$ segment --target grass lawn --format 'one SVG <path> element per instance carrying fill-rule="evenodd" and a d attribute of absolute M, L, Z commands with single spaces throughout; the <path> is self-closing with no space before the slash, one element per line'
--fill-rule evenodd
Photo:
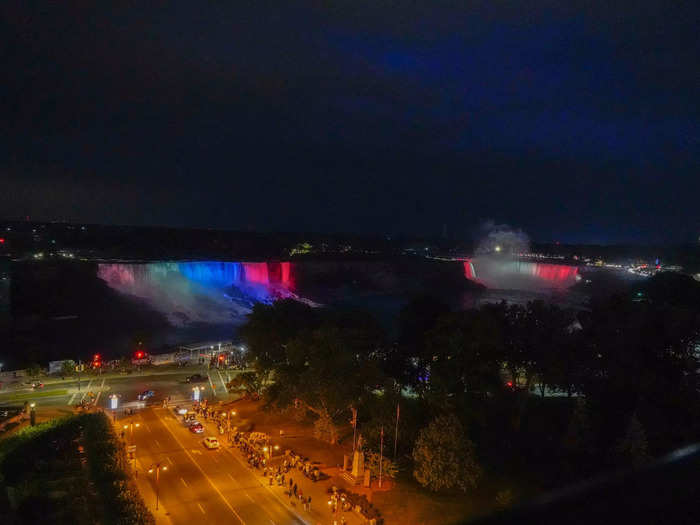
<path fill-rule="evenodd" d="M 7 402 L 31 400 L 39 398 L 50 397 L 56 397 L 63 396 L 68 394 L 68 389 L 56 389 L 54 390 L 47 390 L 31 392 L 26 392 L 6 395 L 0 396 L 0 402 Z"/>

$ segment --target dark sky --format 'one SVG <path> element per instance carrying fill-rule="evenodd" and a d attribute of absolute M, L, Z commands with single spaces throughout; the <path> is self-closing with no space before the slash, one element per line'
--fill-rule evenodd
<path fill-rule="evenodd" d="M 514 225 L 537 239 L 586 242 L 692 240 L 700 236 L 700 41 L 698 35 L 700 2 L 657 0 L 600 2 L 559 0 L 509 1 L 250 1 L 116 2 L 38 2 L 7 0 L 0 2 L 0 148 L 0 216 L 87 222 L 200 226 L 239 229 L 439 234 L 445 223 L 453 236 L 467 236 L 485 219 Z"/>

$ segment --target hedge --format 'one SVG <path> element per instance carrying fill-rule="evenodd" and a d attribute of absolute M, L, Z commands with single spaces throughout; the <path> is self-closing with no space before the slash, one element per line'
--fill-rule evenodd
<path fill-rule="evenodd" d="M 127 463 L 125 451 L 108 418 L 102 413 L 83 415 L 85 444 L 91 476 L 100 493 L 105 504 L 106 522 L 118 525 L 152 525 L 156 522 L 147 508 L 133 482 L 126 472 Z"/>

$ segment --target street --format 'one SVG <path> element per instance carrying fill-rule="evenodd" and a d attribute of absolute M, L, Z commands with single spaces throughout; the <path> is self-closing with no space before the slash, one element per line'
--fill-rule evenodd
<path fill-rule="evenodd" d="M 237 457 L 237 451 L 230 449 L 221 438 L 222 447 L 217 450 L 207 450 L 201 442 L 208 435 L 214 436 L 214 424 L 205 425 L 205 434 L 194 434 L 177 419 L 171 409 L 149 408 L 134 416 L 120 420 L 122 424 L 139 423 L 139 427 L 133 429 L 133 442 L 136 446 L 136 465 L 140 484 L 146 475 L 151 488 L 155 492 L 155 472 L 148 475 L 148 469 L 159 463 L 168 469 L 160 471 L 158 488 L 160 504 L 174 524 L 190 524 L 198 522 L 278 525 L 311 523 L 292 511 L 280 500 L 278 495 L 260 482 L 258 477 Z M 125 434 L 126 443 L 131 443 L 131 433 L 128 429 Z"/>
<path fill-rule="evenodd" d="M 304 510 L 301 502 L 289 499 L 280 486 L 270 487 L 259 470 L 251 470 L 237 448 L 231 448 L 224 436 L 218 435 L 216 423 L 200 420 L 204 426 L 204 434 L 193 434 L 174 413 L 174 406 L 191 407 L 194 386 L 200 387 L 211 403 L 230 401 L 224 386 L 234 372 L 189 367 L 185 369 L 153 370 L 127 375 L 114 374 L 90 375 L 81 379 L 79 391 L 76 378 L 64 379 L 48 378 L 42 388 L 34 390 L 23 384 L 0 394 L 0 402 L 20 403 L 26 401 L 36 404 L 40 419 L 55 417 L 72 410 L 82 401 L 104 411 L 114 422 L 117 434 L 123 433 L 126 445 L 135 445 L 134 473 L 139 490 L 158 523 L 190 524 L 194 522 L 275 525 L 328 523 L 332 518 L 327 506 L 325 488 L 319 486 L 311 491 L 310 481 L 299 480 L 300 486 L 306 485 L 315 502 L 310 511 Z M 219 438 L 221 446 L 218 450 L 208 450 L 202 443 L 207 435 Z M 185 382 L 192 373 L 201 373 L 207 380 L 194 384 Z M 138 400 L 138 394 L 151 389 L 154 395 L 146 400 Z M 117 395 L 118 409 L 111 410 L 111 397 Z M 158 464 L 158 508 L 156 512 L 156 468 Z M 357 518 L 347 513 L 348 523 L 355 523 Z M 163 408 L 163 402 L 169 399 L 168 408 Z"/>

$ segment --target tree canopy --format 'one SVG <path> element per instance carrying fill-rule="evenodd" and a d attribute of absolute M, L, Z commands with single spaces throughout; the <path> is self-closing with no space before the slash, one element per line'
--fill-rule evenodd
<path fill-rule="evenodd" d="M 482 472 L 476 458 L 474 444 L 468 439 L 458 418 L 454 414 L 439 416 L 420 432 L 413 451 L 414 469 L 413 473 L 416 480 L 423 486 L 432 491 L 438 491 L 455 487 L 465 491 L 476 486 Z"/>

